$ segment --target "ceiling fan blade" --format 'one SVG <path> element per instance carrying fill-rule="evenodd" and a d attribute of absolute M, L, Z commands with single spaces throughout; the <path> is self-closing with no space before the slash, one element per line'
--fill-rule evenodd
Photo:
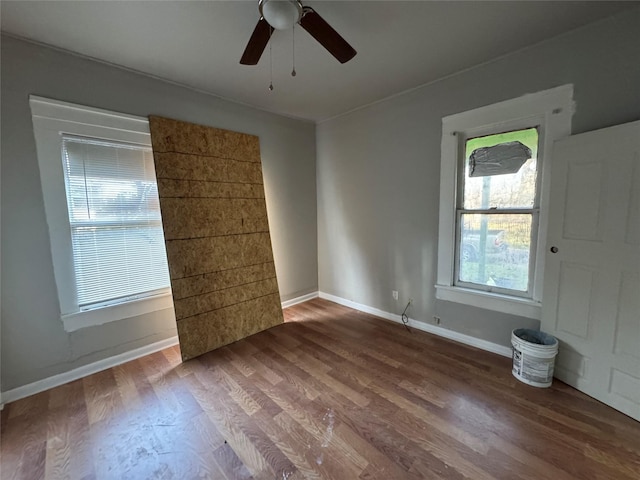
<path fill-rule="evenodd" d="M 304 7 L 303 15 L 300 21 L 300 25 L 322 45 L 326 49 L 341 63 L 345 63 L 353 58 L 357 53 L 349 43 L 339 34 L 318 14 L 310 7 Z"/>
<path fill-rule="evenodd" d="M 273 29 L 262 16 L 256 25 L 256 26 L 251 36 L 240 61 L 240 64 L 247 65 L 256 65 L 258 62 L 265 48 L 268 43 Z"/>

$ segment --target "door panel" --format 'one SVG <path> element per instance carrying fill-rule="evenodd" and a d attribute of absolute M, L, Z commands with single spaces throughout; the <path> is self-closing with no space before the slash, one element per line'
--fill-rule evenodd
<path fill-rule="evenodd" d="M 640 416 L 640 121 L 570 137 L 555 143 L 553 159 L 548 241 L 546 253 L 542 329 L 556 336 L 560 342 L 560 351 L 557 359 L 556 376 L 567 383 L 639 420 Z M 557 248 L 557 254 L 551 251 L 552 246 Z"/>
<path fill-rule="evenodd" d="M 632 181 L 630 196 L 630 206 L 626 223 L 626 231 L 625 240 L 627 244 L 634 246 L 640 246 L 640 161 L 638 161 L 638 155 L 637 153 L 633 168 Z"/>
<path fill-rule="evenodd" d="M 593 162 L 576 165 L 568 164 L 566 192 L 564 210 L 563 236 L 568 239 L 602 241 L 601 203 L 602 191 L 603 186 L 601 181 L 603 174 L 603 166 L 601 162 Z"/>
<path fill-rule="evenodd" d="M 620 292 L 616 322 L 616 337 L 614 347 L 614 353 L 619 354 L 628 355 L 640 360 L 640 323 L 636 321 L 638 313 L 640 310 L 640 278 L 637 273 L 627 272 L 623 272 L 619 292 Z"/>
<path fill-rule="evenodd" d="M 583 339 L 587 339 L 591 317 L 591 304 L 581 299 L 591 299 L 591 293 L 597 280 L 597 271 L 584 265 L 562 262 L 560 266 L 560 277 L 558 289 L 559 297 L 556 324 L 556 329 Z"/>

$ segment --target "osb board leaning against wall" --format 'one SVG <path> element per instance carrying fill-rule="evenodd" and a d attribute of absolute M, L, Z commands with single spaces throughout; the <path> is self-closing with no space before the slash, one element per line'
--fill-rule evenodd
<path fill-rule="evenodd" d="M 258 137 L 154 116 L 149 116 L 150 128 L 164 232 L 179 339 L 183 360 L 189 359 L 281 323 L 283 320 L 268 224 Z"/>

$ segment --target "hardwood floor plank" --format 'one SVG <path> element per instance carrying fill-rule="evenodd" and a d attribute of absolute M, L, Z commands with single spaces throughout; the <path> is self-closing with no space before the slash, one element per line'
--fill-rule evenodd
<path fill-rule="evenodd" d="M 237 370 L 233 364 L 226 363 L 218 365 L 220 368 L 235 380 L 235 381 L 250 397 L 260 408 L 258 409 L 266 412 L 269 416 L 273 417 L 282 411 L 280 407 L 267 396 L 253 381 L 260 376 L 256 373 L 252 374 L 251 378 L 246 378 Z"/>
<path fill-rule="evenodd" d="M 2 417 L 3 422 L 0 428 L 1 437 L 1 464 L 3 477 L 14 479 L 31 478 L 38 479 L 45 478 L 46 470 L 47 423 L 50 392 L 43 392 L 5 406 Z"/>
<path fill-rule="evenodd" d="M 110 421 L 118 416 L 119 412 L 123 407 L 115 379 L 114 375 L 114 371 L 110 369 L 85 377 L 83 380 L 85 396 L 89 420 L 90 425 L 103 421 Z"/>
<path fill-rule="evenodd" d="M 45 391 L 20 400 L 20 401 L 11 403 L 9 408 L 6 409 L 7 421 L 8 421 L 18 417 L 22 417 L 29 416 L 29 417 L 45 415 L 49 406 L 49 400 L 51 393 L 50 391 Z"/>
<path fill-rule="evenodd" d="M 318 357 L 311 354 L 303 348 L 298 347 L 297 351 L 297 361 L 299 366 L 309 373 L 309 369 L 313 370 L 313 372 L 325 374 L 332 370 L 332 366 L 325 361 L 320 360 Z"/>
<path fill-rule="evenodd" d="M 281 407 L 283 412 L 311 435 L 316 440 L 310 443 L 310 447 L 319 443 L 321 448 L 327 448 L 331 442 L 331 451 L 335 449 L 340 452 L 340 456 L 346 456 L 359 467 L 366 467 L 366 461 L 362 457 L 340 438 L 333 435 L 335 424 L 335 418 L 333 410 L 329 405 L 333 404 L 332 400 L 322 403 L 310 400 L 297 390 L 294 384 L 286 384 L 275 387 L 264 386 L 266 393 Z M 296 398 L 298 394 L 298 401 L 294 403 L 291 399 Z M 320 459 L 324 454 L 324 450 L 321 450 Z"/>
<path fill-rule="evenodd" d="M 386 414 L 371 415 L 366 411 L 349 405 L 337 404 L 336 414 L 340 421 L 395 464 L 403 471 L 408 471 L 415 459 L 408 439 L 401 434 L 390 424 L 391 414 L 398 409 L 385 400 L 378 401 L 374 398 L 368 408 L 375 407 L 375 412 L 386 412 Z"/>
<path fill-rule="evenodd" d="M 237 353 L 232 349 L 225 346 L 221 350 L 224 358 L 228 361 L 224 363 L 226 364 L 230 363 L 234 367 L 246 377 L 248 377 L 257 371 L 251 367 L 243 356 Z"/>
<path fill-rule="evenodd" d="M 489 456 L 492 457 L 498 453 L 502 455 L 506 455 L 508 459 L 511 459 L 515 465 L 520 464 L 522 469 L 532 471 L 534 480 L 568 480 L 574 477 L 567 472 L 546 461 L 544 457 L 540 457 L 531 452 L 514 445 L 500 437 L 495 435 L 491 435 L 490 443 L 492 448 L 490 449 Z"/>
<path fill-rule="evenodd" d="M 46 431 L 40 432 L 40 426 L 19 421 L 20 417 L 13 417 L 17 420 L 15 426 L 7 426 L 2 428 L 2 478 L 17 479 L 40 479 L 45 478 L 46 462 Z"/>
<path fill-rule="evenodd" d="M 414 474 L 422 479 L 429 480 L 461 480 L 464 478 L 461 473 L 456 471 L 452 469 L 448 472 L 442 474 L 437 471 L 432 467 L 434 466 L 426 465 L 419 460 L 414 463 L 414 464 L 411 468 L 410 473 Z M 449 467 L 446 464 L 445 467 Z"/>
<path fill-rule="evenodd" d="M 239 480 L 252 479 L 253 477 L 250 473 L 245 465 L 229 445 L 225 442 L 222 446 L 215 450 L 214 455 L 218 465 L 220 465 L 224 474 L 226 479 L 231 480 Z"/>
<path fill-rule="evenodd" d="M 612 467 L 614 471 L 619 472 L 627 478 L 632 479 L 636 479 L 640 478 L 640 461 L 637 457 L 630 459 L 628 455 L 618 455 L 617 452 L 604 452 L 601 445 L 598 447 L 588 443 L 584 445 L 583 452 L 586 457 L 608 467 Z"/>
<path fill-rule="evenodd" d="M 253 353 L 252 355 L 247 357 L 247 364 L 260 376 L 266 380 L 274 386 L 280 384 L 284 379 L 274 371 L 264 364 L 257 359 Z M 254 352 L 259 354 L 259 351 Z M 243 343 L 242 341 L 237 343 Z"/>
<path fill-rule="evenodd" d="M 444 436 L 452 439 L 483 455 L 487 454 L 488 448 L 482 438 L 479 438 L 469 433 L 464 430 L 451 425 L 444 419 L 420 406 L 391 391 L 373 384 L 371 390 L 399 407 L 400 411 L 396 413 L 396 418 L 406 415 L 429 425 L 430 429 L 439 431 Z"/>
<path fill-rule="evenodd" d="M 296 466 L 297 471 L 285 470 L 276 473 L 276 478 L 289 478 L 298 472 L 303 476 L 300 478 L 317 479 L 321 479 L 322 475 L 314 463 L 310 462 L 305 455 L 305 447 L 294 440 L 289 433 L 273 420 L 274 416 L 270 415 L 265 411 L 261 410 L 254 415 L 253 419 L 259 427 L 288 459 Z"/>
<path fill-rule="evenodd" d="M 288 383 L 310 400 L 317 398 L 321 391 L 317 388 L 315 380 L 295 365 L 276 353 L 269 349 L 266 349 L 254 355 L 254 358 L 266 366 L 284 380 L 284 383 Z"/>
<path fill-rule="evenodd" d="M 283 325 L 279 325 L 267 331 L 270 337 L 285 347 L 293 351 L 297 350 L 300 346 L 300 342 L 293 336 L 288 333 L 288 329 Z"/>
<path fill-rule="evenodd" d="M 455 470 L 470 478 L 481 480 L 495 478 L 483 469 L 484 464 L 467 460 L 462 453 L 466 451 L 475 453 L 475 459 L 479 459 L 485 455 L 462 442 L 457 438 L 450 437 L 446 434 L 431 428 L 429 422 L 416 421 L 416 417 L 405 411 L 399 410 L 393 417 L 392 422 L 396 430 L 421 448 L 446 464 L 453 466 Z M 467 441 L 473 446 L 478 447 L 474 441 Z"/>
<path fill-rule="evenodd" d="M 356 405 L 364 409 L 369 403 L 369 399 L 339 380 L 324 372 L 316 370 L 314 367 L 304 363 L 300 363 L 300 368 L 306 372 L 321 383 L 327 388 L 344 396 Z"/>
<path fill-rule="evenodd" d="M 342 458 L 338 452 L 329 441 L 324 436 L 325 432 L 321 432 L 320 435 L 311 433 L 285 411 L 283 411 L 273 419 L 282 428 L 287 430 L 292 438 L 296 443 L 307 447 L 305 455 L 310 464 L 315 464 L 317 469 L 321 472 L 322 478 L 337 479 L 357 478 L 363 469 L 351 463 Z"/>
<path fill-rule="evenodd" d="M 220 374 L 215 370 L 219 367 L 212 365 L 203 372 L 196 372 L 197 380 L 207 385 L 207 389 L 216 397 L 216 410 L 209 409 L 207 413 L 212 414 L 214 421 L 235 453 L 240 457 L 253 476 L 259 477 L 266 474 L 272 476 L 278 471 L 286 470 L 293 471 L 297 470 L 260 429 L 255 426 L 240 405 L 236 404 L 224 387 L 217 380 Z"/>
<path fill-rule="evenodd" d="M 0 416 L 0 478 L 4 479 L 223 479 L 290 480 L 313 479 L 416 479 L 575 480 L 580 479 L 637 480 L 640 476 L 640 424 L 557 380 L 549 389 L 538 389 L 521 383 L 511 375 L 511 360 L 412 329 L 320 299 L 316 299 L 284 310 L 285 323 L 182 364 L 178 345 L 7 405 Z"/>
<path fill-rule="evenodd" d="M 50 419 L 50 425 L 48 431 L 48 438 L 46 446 L 45 467 L 45 477 L 51 478 L 68 479 L 72 479 L 69 466 L 71 453 L 70 445 L 70 434 L 68 430 L 69 422 L 52 422 Z"/>
<path fill-rule="evenodd" d="M 114 367 L 113 372 L 115 381 L 123 403 L 126 409 L 133 411 L 140 409 L 144 407 L 144 403 L 139 393 L 136 383 L 135 378 L 127 364 Z"/>
<path fill-rule="evenodd" d="M 336 433 L 346 444 L 351 446 L 356 451 L 367 461 L 367 465 L 361 473 L 360 478 L 378 479 L 401 478 L 405 478 L 409 477 L 408 472 L 398 465 L 394 463 L 391 459 L 378 450 L 375 446 L 363 438 L 346 424 L 341 422 L 336 429 Z"/>
<path fill-rule="evenodd" d="M 398 387 L 440 408 L 443 408 L 447 406 L 452 397 L 443 390 L 433 384 L 420 386 L 414 384 L 410 381 L 406 380 L 402 380 L 398 385 Z"/>
<path fill-rule="evenodd" d="M 226 373 L 224 369 L 221 368 L 212 373 L 217 380 L 218 384 L 226 388 L 228 394 L 233 401 L 241 407 L 248 416 L 252 416 L 261 409 L 261 405 L 254 400 L 250 394 L 241 387 L 239 383 L 235 381 L 233 377 Z"/>

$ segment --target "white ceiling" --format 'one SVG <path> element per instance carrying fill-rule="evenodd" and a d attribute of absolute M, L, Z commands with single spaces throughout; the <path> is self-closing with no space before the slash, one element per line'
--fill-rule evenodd
<path fill-rule="evenodd" d="M 359 52 L 354 59 L 342 66 L 298 25 L 295 30 L 296 77 L 291 77 L 292 57 L 292 32 L 276 31 L 273 38 L 273 92 L 268 91 L 270 71 L 268 46 L 258 66 L 240 66 L 239 59 L 258 19 L 257 1 L 4 1 L 0 2 L 2 30 L 10 34 L 48 44 L 169 80 L 223 97 L 288 116 L 319 121 L 435 80 L 555 36 L 634 6 L 637 2 L 561 1 L 530 2 L 516 1 L 358 1 L 306 1 Z"/>

